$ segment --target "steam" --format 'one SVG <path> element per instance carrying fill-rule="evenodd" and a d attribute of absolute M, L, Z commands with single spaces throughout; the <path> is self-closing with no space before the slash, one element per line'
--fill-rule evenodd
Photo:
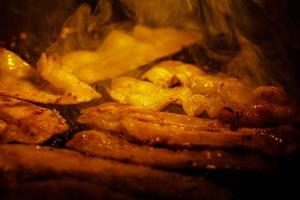
<path fill-rule="evenodd" d="M 149 1 L 141 0 L 120 0 L 123 4 L 133 15 L 135 21 L 140 24 L 144 24 L 152 26 L 171 26 L 181 28 L 199 29 L 195 16 L 198 14 L 199 4 L 197 0 L 182 0 L 178 1 L 170 0 L 153 0 Z"/>
<path fill-rule="evenodd" d="M 291 75 L 287 69 L 290 64 L 287 59 L 279 41 L 274 37 L 269 34 L 273 24 L 268 24 L 268 20 L 257 0 L 153 0 L 149 1 L 143 0 L 120 0 L 116 1 L 104 0 L 99 0 L 98 5 L 94 10 L 87 4 L 81 5 L 74 15 L 71 16 L 65 23 L 59 40 L 47 50 L 52 53 L 55 52 L 62 54 L 77 50 L 94 50 L 98 47 L 109 32 L 114 29 L 120 29 L 126 31 L 130 31 L 134 24 L 142 24 L 153 27 L 169 26 L 177 28 L 201 31 L 205 37 L 204 41 L 189 49 L 188 51 L 194 62 L 201 67 L 206 63 L 202 60 L 212 60 L 220 64 L 220 71 L 238 78 L 243 81 L 255 86 L 265 84 L 273 84 L 278 85 L 283 84 L 292 83 Z M 199 54 L 199 49 L 203 52 Z"/>
<path fill-rule="evenodd" d="M 104 0 L 100 0 L 98 4 L 97 8 L 95 12 L 93 12 L 91 7 L 87 4 L 82 4 L 72 16 L 67 19 L 63 26 L 60 36 L 59 40 L 51 46 L 48 50 L 49 53 L 58 53 L 63 54 L 67 53 L 71 51 L 83 49 L 90 50 L 95 50 L 105 35 L 102 35 L 107 28 L 106 25 L 110 20 L 112 16 L 112 10 L 110 1 Z"/>

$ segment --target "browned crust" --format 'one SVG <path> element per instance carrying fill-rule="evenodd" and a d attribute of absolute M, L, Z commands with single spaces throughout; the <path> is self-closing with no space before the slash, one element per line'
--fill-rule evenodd
<path fill-rule="evenodd" d="M 67 147 L 89 155 L 133 163 L 150 166 L 169 169 L 214 169 L 223 170 L 227 169 L 234 170 L 254 170 L 261 171 L 270 169 L 271 163 L 267 163 L 258 156 L 253 154 L 244 154 L 240 155 L 226 152 L 221 150 L 202 150 L 198 151 L 180 150 L 175 151 L 164 148 L 159 148 L 131 143 L 122 138 L 112 135 L 112 133 L 103 131 L 85 131 L 78 133 L 67 143 Z"/>
<path fill-rule="evenodd" d="M 84 199 L 95 200 L 103 199 L 110 200 L 125 200 L 140 199 L 105 187 L 105 186 L 95 184 L 81 181 L 76 179 L 64 178 L 66 179 L 50 180 L 33 180 L 22 183 L 19 183 L 10 188 L 7 188 L 1 195 L 1 200 L 20 200 L 18 199 L 27 200 L 36 200 L 40 199 L 47 200 L 65 200 L 69 199 L 76 200 L 80 200 Z"/>
<path fill-rule="evenodd" d="M 89 128 L 99 130 L 107 130 L 120 133 L 139 142 L 154 145 L 164 145 L 179 148 L 227 148 L 231 149 L 236 148 L 242 148 L 248 150 L 260 151 L 269 154 L 281 154 L 290 153 L 296 149 L 299 136 L 295 129 L 291 126 L 283 126 L 272 128 L 241 128 L 233 131 L 225 124 L 221 123 L 216 120 L 189 117 L 170 113 L 166 113 L 141 109 L 130 106 L 117 103 L 108 103 L 82 110 L 81 115 L 78 119 L 78 123 L 86 124 Z"/>
<path fill-rule="evenodd" d="M 6 127 L 1 131 L 0 136 L 0 142 L 5 143 L 16 142 L 30 144 L 39 144 L 44 142 L 53 136 L 67 131 L 69 127 L 65 119 L 59 115 L 59 114 L 56 110 L 52 110 L 26 102 L 12 98 L 3 96 L 0 96 L 0 118 L 6 123 Z"/>
<path fill-rule="evenodd" d="M 55 149 L 47 147 L 24 145 L 10 145 L 0 145 L 0 186 L 6 188 L 11 187 L 17 183 L 24 182 L 38 178 L 39 180 L 48 179 L 70 178 L 90 183 L 102 185 L 125 192 L 133 193 L 139 195 L 147 195 L 155 197 L 174 199 L 229 199 L 229 193 L 214 184 L 200 177 L 188 177 L 174 173 L 155 170 L 149 168 L 110 161 L 98 158 L 86 157 L 81 154 L 69 150 Z"/>

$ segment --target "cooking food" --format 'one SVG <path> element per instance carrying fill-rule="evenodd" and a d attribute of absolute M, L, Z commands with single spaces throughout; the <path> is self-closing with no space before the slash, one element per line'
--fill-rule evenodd
<path fill-rule="evenodd" d="M 160 148 L 132 143 L 124 138 L 116 136 L 113 133 L 105 131 L 98 131 L 92 130 L 90 131 L 85 131 L 78 133 L 67 143 L 67 147 L 89 155 L 122 161 L 161 168 L 170 169 L 215 169 L 222 170 L 220 169 L 241 170 L 255 170 L 262 171 L 270 169 L 270 164 L 269 164 L 258 156 L 251 154 L 246 154 L 240 155 L 220 150 L 202 150 L 198 151 L 182 150 L 172 150 L 164 148 Z"/>
<path fill-rule="evenodd" d="M 56 110 L 52 110 L 39 106 L 26 102 L 9 97 L 4 96 L 0 96 L 0 143 L 10 143 L 15 142 L 27 144 L 40 144 L 46 141 L 55 135 L 61 134 L 67 131 L 69 127 L 65 119 L 60 116 Z"/>
<path fill-rule="evenodd" d="M 4 191 L 9 199 L 18 198 L 28 195 L 29 199 L 39 199 L 47 193 L 48 189 L 59 195 L 70 193 L 83 194 L 83 198 L 93 199 L 226 199 L 232 197 L 226 190 L 207 180 L 210 173 L 221 172 L 242 172 L 269 173 L 279 164 L 277 159 L 298 152 L 300 139 L 296 123 L 297 110 L 283 88 L 272 86 L 249 85 L 249 82 L 232 77 L 223 72 L 213 73 L 204 72 L 201 67 L 175 60 L 184 48 L 198 43 L 204 45 L 203 34 L 199 32 L 174 28 L 158 28 L 135 25 L 132 30 L 127 31 L 115 29 L 107 34 L 96 50 L 83 50 L 79 47 L 62 55 L 43 53 L 39 59 L 35 69 L 11 51 L 0 48 L 0 156 L 0 192 Z M 70 33 L 80 37 L 80 33 L 69 27 Z M 66 199 L 81 198 L 75 195 L 65 197 Z M 226 58 L 227 63 L 236 63 L 235 57 L 230 61 Z M 85 6 L 82 11 L 90 12 Z M 32 196 L 27 191 L 33 191 Z"/>
<path fill-rule="evenodd" d="M 133 106 L 116 103 L 108 103 L 93 107 L 82 110 L 81 115 L 78 119 L 78 122 L 86 125 L 91 129 L 112 131 L 117 133 L 122 134 L 126 137 L 133 139 L 141 143 L 153 145 L 162 145 L 180 148 L 197 148 L 201 147 L 234 149 L 235 148 L 242 148 L 250 150 L 256 150 L 261 151 L 267 154 L 281 154 L 290 153 L 297 147 L 298 135 L 292 126 L 286 126 L 271 128 L 241 128 L 234 131 L 230 130 L 229 125 L 222 123 L 217 120 L 191 117 L 170 113 L 159 112 L 145 109 L 137 108 Z"/>
<path fill-rule="evenodd" d="M 47 200 L 54 200 L 52 199 L 61 200 L 67 199 L 78 200 L 86 199 L 93 200 L 105 199 L 108 200 L 128 200 L 139 199 L 134 197 L 134 195 L 125 194 L 95 183 L 84 182 L 79 180 L 75 180 L 71 178 L 63 178 L 65 179 L 53 180 L 32 180 L 17 184 L 8 188 L 6 188 L 5 192 L 6 194 L 1 196 L 3 200 L 15 200 L 19 199 L 26 200 L 40 199 Z"/>
<path fill-rule="evenodd" d="M 179 61 L 175 61 L 169 60 L 158 64 L 142 75 L 141 79 L 148 80 L 158 86 L 163 87 L 171 87 L 181 85 L 190 88 L 193 94 L 199 94 L 210 97 L 219 97 L 222 103 L 226 105 L 239 104 L 247 104 L 252 101 L 251 92 L 251 87 L 248 85 L 239 81 L 235 78 L 227 76 L 223 74 L 218 74 L 212 75 L 206 74 L 200 69 L 194 65 L 190 64 L 183 63 Z"/>
<path fill-rule="evenodd" d="M 49 179 L 49 175 L 54 179 L 70 178 L 81 181 L 98 185 L 104 185 L 115 190 L 127 193 L 144 196 L 150 195 L 154 198 L 165 198 L 180 199 L 184 198 L 193 199 L 229 199 L 229 193 L 201 177 L 193 177 L 185 176 L 174 173 L 156 170 L 140 166 L 129 165 L 98 158 L 88 157 L 76 152 L 64 149 L 55 149 L 47 147 L 24 145 L 12 145 L 0 145 L 0 183 L 3 188 L 8 188 L 18 183 L 32 180 L 32 177 L 39 177 L 39 180 L 45 180 Z"/>
<path fill-rule="evenodd" d="M 193 81 L 198 77 L 202 76 L 206 73 L 199 68 L 191 64 L 187 64 L 179 61 L 175 61 L 169 60 L 168 61 L 164 61 L 156 65 L 142 75 L 141 79 L 143 80 L 147 80 L 161 87 L 168 88 L 179 84 L 185 86 L 189 86 L 193 85 Z"/>
<path fill-rule="evenodd" d="M 162 88 L 155 85 L 151 83 L 139 80 L 135 78 L 127 77 L 120 77 L 112 80 L 111 88 L 109 89 L 109 93 L 113 99 L 125 104 L 130 104 L 139 107 L 156 110 L 160 110 L 170 104 L 175 103 L 181 105 L 186 113 L 193 116 L 205 109 L 215 113 L 215 109 L 218 109 L 218 105 L 214 105 L 215 101 L 204 96 L 200 95 L 194 95 L 189 88 L 184 87 L 170 88 Z M 215 106 L 213 108 L 212 104 Z"/>
<path fill-rule="evenodd" d="M 223 121 L 231 124 L 236 127 L 262 127 L 267 125 L 271 126 L 283 124 L 288 124 L 292 123 L 295 119 L 296 115 L 295 110 L 292 106 L 288 105 L 263 104 L 262 104 L 254 104 L 247 107 L 246 106 L 233 109 L 229 107 L 224 107 L 219 114 L 218 118 Z"/>
<path fill-rule="evenodd" d="M 172 104 L 176 104 L 181 106 L 186 114 L 192 116 L 207 116 L 210 118 L 216 118 L 228 123 L 235 127 L 261 127 L 265 126 L 291 123 L 295 117 L 295 110 L 290 103 L 284 90 L 278 87 L 270 86 L 262 86 L 255 88 L 223 74 L 219 74 L 214 76 L 206 74 L 194 65 L 184 63 L 177 61 L 165 61 L 155 66 L 141 76 L 144 81 L 135 78 L 127 77 L 123 77 L 113 78 L 109 93 L 113 99 L 121 103 L 128 104 L 142 108 L 150 109 L 158 111 Z"/>
<path fill-rule="evenodd" d="M 42 54 L 42 55 L 38 63 L 38 71 L 44 79 L 50 82 L 55 88 L 63 90 L 65 94 L 70 96 L 75 100 L 79 102 L 87 102 L 101 97 L 101 96 L 97 91 L 87 84 L 79 80 L 76 76 L 69 72 L 63 69 L 59 59 L 59 57 L 51 56 L 47 56 L 46 54 Z"/>
<path fill-rule="evenodd" d="M 201 32 L 183 31 L 173 28 L 150 28 L 138 25 L 130 32 L 125 32 L 117 30 L 111 31 L 96 51 L 74 51 L 64 55 L 62 59 L 63 67 L 65 70 L 73 73 L 82 81 L 89 83 L 93 83 L 102 80 L 110 79 L 116 77 L 150 63 L 158 59 L 172 55 L 179 51 L 184 47 L 188 46 L 200 41 L 202 38 Z"/>
<path fill-rule="evenodd" d="M 47 60 L 43 56 L 40 62 L 39 70 L 42 74 L 43 78 L 51 77 L 50 81 L 54 82 L 54 85 L 48 84 L 50 83 L 42 79 L 38 72 L 14 53 L 0 47 L 0 94 L 5 95 L 24 100 L 41 103 L 50 104 L 76 104 L 90 101 L 95 98 L 99 98 L 100 94 L 98 93 L 88 85 L 86 83 L 80 82 L 73 76 L 69 73 L 59 70 L 61 66 L 51 59 Z M 58 82 L 59 78 L 63 79 L 64 86 L 61 88 L 61 82 Z M 48 74 L 48 70 L 56 71 L 54 73 Z M 76 90 L 72 88 L 76 85 Z M 42 67 L 47 67 L 47 70 L 46 70 Z"/>

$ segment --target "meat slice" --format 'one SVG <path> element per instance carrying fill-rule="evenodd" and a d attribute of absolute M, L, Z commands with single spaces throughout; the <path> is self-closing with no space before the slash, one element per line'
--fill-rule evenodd
<path fill-rule="evenodd" d="M 149 82 L 139 80 L 135 78 L 122 76 L 124 77 L 113 78 L 112 82 L 111 87 L 109 91 L 111 98 L 121 103 L 128 104 L 138 107 L 155 110 L 159 111 L 164 108 L 171 104 L 176 104 L 181 105 L 183 109 L 187 115 L 194 116 L 200 113 L 207 112 L 211 116 L 215 116 L 222 107 L 220 108 L 221 104 L 215 97 L 214 99 L 198 94 L 194 95 L 190 89 L 186 87 L 162 88 Z"/>
<path fill-rule="evenodd" d="M 158 86 L 163 87 L 171 87 L 179 84 L 191 89 L 194 94 L 199 94 L 215 98 L 221 98 L 224 105 L 243 104 L 247 104 L 251 102 L 252 98 L 251 94 L 252 88 L 248 85 L 240 81 L 235 78 L 221 73 L 212 75 L 206 74 L 200 69 L 197 66 L 177 61 L 168 60 L 170 61 L 164 61 L 156 65 L 151 69 L 142 75 L 142 80 L 147 80 L 153 83 Z"/>
<path fill-rule="evenodd" d="M 228 107 L 224 107 L 219 114 L 218 118 L 223 121 L 232 125 L 236 127 L 261 127 L 269 125 L 288 124 L 295 122 L 296 113 L 292 106 L 288 105 L 264 104 L 256 104 L 254 105 L 250 105 L 246 107 L 235 108 L 235 109 Z"/>
<path fill-rule="evenodd" d="M 65 119 L 59 115 L 59 114 L 56 110 L 52 110 L 26 102 L 12 98 L 3 96 L 0 96 L 0 121 L 2 121 L 6 124 L 0 130 L 0 143 L 7 143 L 14 142 L 30 144 L 39 144 L 44 142 L 54 135 L 60 134 L 68 130 L 69 127 Z"/>
<path fill-rule="evenodd" d="M 151 69 L 144 73 L 141 77 L 142 80 L 147 80 L 153 83 L 158 86 L 165 88 L 169 88 L 173 86 L 178 84 L 190 87 L 191 86 L 193 85 L 193 82 L 196 77 L 198 77 L 202 76 L 206 73 L 199 68 L 194 65 L 188 64 L 179 61 L 167 60 L 169 61 L 164 61 L 156 65 Z"/>
<path fill-rule="evenodd" d="M 80 81 L 72 74 L 61 69 L 60 63 L 52 57 L 47 58 L 44 56 L 40 59 L 39 66 L 39 72 L 27 63 L 18 56 L 12 52 L 3 48 L 0 48 L 0 95 L 10 96 L 15 98 L 34 102 L 50 104 L 58 104 L 62 105 L 71 104 L 77 104 L 90 101 L 94 99 L 102 97 L 92 87 L 85 83 Z M 42 77 L 50 81 L 48 82 L 42 79 Z M 54 83 L 52 86 L 49 82 Z M 39 73 L 40 71 L 42 76 Z"/>
<path fill-rule="evenodd" d="M 121 191 L 154 198 L 183 199 L 226 199 L 230 196 L 225 190 L 200 177 L 194 177 L 184 176 L 176 173 L 166 172 L 145 167 L 119 163 L 99 158 L 87 157 L 79 153 L 63 149 L 56 149 L 40 146 L 18 145 L 0 145 L 0 185 L 5 188 L 10 187 L 17 183 L 24 182 L 38 178 L 40 180 L 49 179 L 70 178 L 84 182 L 102 185 Z"/>
<path fill-rule="evenodd" d="M 18 199 L 26 200 L 34 200 L 38 199 L 49 200 L 67 200 L 65 199 L 80 200 L 84 199 L 95 200 L 103 199 L 110 200 L 128 200 L 139 199 L 113 190 L 100 185 L 83 182 L 78 180 L 70 179 L 63 179 L 53 180 L 33 180 L 22 183 L 17 184 L 1 193 L 1 200 L 20 200 Z"/>
<path fill-rule="evenodd" d="M 263 103 L 281 105 L 286 105 L 288 102 L 289 101 L 286 93 L 282 88 L 271 86 L 261 86 L 253 90 L 254 101 L 257 103 Z"/>
<path fill-rule="evenodd" d="M 71 51 L 63 56 L 62 61 L 65 70 L 74 74 L 82 81 L 88 83 L 94 83 L 98 81 L 110 79 L 137 69 L 142 66 L 162 58 L 169 56 L 178 52 L 183 48 L 194 44 L 202 40 L 203 36 L 201 32 L 187 31 L 169 27 L 159 28 L 152 28 L 140 25 L 136 25 L 131 32 L 126 32 L 118 30 L 114 30 L 110 32 L 101 44 L 96 51 Z"/>
<path fill-rule="evenodd" d="M 252 91 L 253 103 L 247 106 L 231 107 L 224 107 L 219 114 L 218 118 L 223 121 L 231 124 L 237 127 L 259 127 L 273 125 L 294 123 L 297 114 L 295 107 L 290 103 L 286 93 L 282 88 L 270 86 L 261 86 Z"/>
<path fill-rule="evenodd" d="M 138 164 L 162 168 L 171 169 L 228 169 L 233 170 L 237 169 L 244 170 L 265 170 L 269 169 L 268 164 L 256 155 L 247 154 L 239 155 L 217 150 L 204 150 L 198 151 L 182 150 L 174 151 L 164 148 L 159 148 L 131 143 L 108 132 L 102 131 L 93 131 L 84 131 L 76 134 L 72 140 L 67 143 L 67 147 L 89 155 L 122 161 L 127 161 Z"/>
<path fill-rule="evenodd" d="M 4 129 L 8 126 L 7 125 L 5 122 L 5 120 L 4 122 L 1 118 L 0 121 L 0 133 L 4 130 L 6 130 Z"/>
<path fill-rule="evenodd" d="M 48 81 L 56 88 L 64 91 L 64 94 L 68 94 L 72 97 L 79 102 L 88 102 L 94 99 L 98 99 L 102 96 L 96 90 L 89 85 L 79 80 L 76 76 L 69 72 L 65 70 L 60 62 L 60 57 L 56 55 L 54 56 L 49 56 L 44 53 L 39 60 L 37 64 L 38 68 L 37 67 L 38 71 L 43 78 Z"/>
<path fill-rule="evenodd" d="M 77 120 L 79 123 L 84 124 L 93 129 L 98 129 L 107 130 L 120 133 L 126 133 L 125 126 L 126 120 L 133 118 L 135 119 L 137 118 L 143 120 L 151 125 L 159 124 L 163 125 L 167 128 L 169 127 L 178 128 L 178 131 L 187 129 L 192 130 L 205 130 L 214 132 L 219 131 L 224 128 L 228 128 L 229 124 L 221 123 L 217 120 L 207 119 L 201 119 L 193 117 L 177 114 L 161 112 L 145 109 L 135 107 L 127 104 L 123 104 L 111 102 L 88 108 L 81 110 L 81 116 Z"/>
<path fill-rule="evenodd" d="M 196 118 L 170 113 L 166 113 L 136 108 L 129 105 L 124 105 L 117 103 L 108 103 L 82 110 L 81 115 L 78 119 L 78 123 L 85 124 L 92 129 L 103 130 L 108 130 L 123 134 L 127 137 L 143 143 L 154 145 L 164 145 L 179 148 L 198 148 L 202 147 L 217 148 L 241 148 L 249 150 L 257 150 L 269 154 L 279 154 L 290 153 L 295 150 L 299 136 L 292 126 L 285 126 L 273 128 L 242 128 L 232 131 L 227 125 L 216 120 Z"/>

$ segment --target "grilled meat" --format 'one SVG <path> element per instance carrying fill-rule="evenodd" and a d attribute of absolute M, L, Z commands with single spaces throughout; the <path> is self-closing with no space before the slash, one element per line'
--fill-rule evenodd
<path fill-rule="evenodd" d="M 198 32 L 184 31 L 172 28 L 156 28 L 156 29 L 138 25 L 132 31 L 128 33 L 117 30 L 112 31 L 105 39 L 96 51 L 73 51 L 63 56 L 63 65 L 65 70 L 73 73 L 81 80 L 87 83 L 93 83 L 102 80 L 110 79 L 116 77 L 150 63 L 158 59 L 174 54 L 182 49 L 183 47 L 191 45 L 202 39 L 202 34 Z"/>
<path fill-rule="evenodd" d="M 232 77 L 225 76 L 224 74 L 218 74 L 212 75 L 206 74 L 200 69 L 197 66 L 177 61 L 165 61 L 158 64 L 141 76 L 142 80 L 147 80 L 160 87 L 171 87 L 180 85 L 190 89 L 194 95 L 200 95 L 206 98 L 206 103 L 200 101 L 195 104 L 199 104 L 198 108 L 199 107 L 203 107 L 205 108 L 202 112 L 206 111 L 210 117 L 215 118 L 220 110 L 220 107 L 226 106 L 243 105 L 248 104 L 252 102 L 251 89 L 249 85 L 243 83 Z M 209 102 L 213 102 L 213 99 L 215 99 L 214 105 L 208 107 Z M 209 112 L 209 110 L 214 108 L 216 112 Z M 216 99 L 218 100 L 216 103 Z"/>
<path fill-rule="evenodd" d="M 18 183 L 36 178 L 40 180 L 50 179 L 70 178 L 93 184 L 97 184 L 121 191 L 141 195 L 148 195 L 146 197 L 176 199 L 227 199 L 229 196 L 227 192 L 206 180 L 200 177 L 188 177 L 174 173 L 155 170 L 149 168 L 115 162 L 98 158 L 87 157 L 79 153 L 67 150 L 37 146 L 21 145 L 0 145 L 0 181 L 1 187 L 7 188 Z"/>
<path fill-rule="evenodd" d="M 214 98 L 218 97 L 223 101 L 219 102 L 226 105 L 230 105 L 234 103 L 242 104 L 246 104 L 251 102 L 251 87 L 243 83 L 232 77 L 225 76 L 224 74 L 217 74 L 213 76 L 206 74 L 200 69 L 197 66 L 177 61 L 170 61 L 172 60 L 162 62 L 155 66 L 140 77 L 145 80 L 148 80 L 158 86 L 163 87 L 171 87 L 175 85 L 181 85 L 190 88 L 193 94 L 199 94 L 211 97 L 213 96 Z"/>
<path fill-rule="evenodd" d="M 232 90 L 234 84 L 228 84 L 223 86 L 223 88 L 227 87 L 228 88 L 221 91 L 223 91 L 220 95 L 216 91 L 212 91 L 208 88 L 205 88 L 211 92 L 216 92 L 216 94 L 210 96 L 206 94 L 194 93 L 191 88 L 184 86 L 177 87 L 171 88 L 164 88 L 154 84 L 150 82 L 142 81 L 134 78 L 128 77 L 119 77 L 112 80 L 111 88 L 110 88 L 109 92 L 112 98 L 117 101 L 121 103 L 128 104 L 139 107 L 158 111 L 162 109 L 171 104 L 176 104 L 181 105 L 186 114 L 192 116 L 196 116 L 205 113 L 211 118 L 216 118 L 222 109 L 226 105 L 231 105 L 240 104 L 244 105 L 245 101 L 241 97 L 237 95 L 238 93 L 231 94 Z M 202 77 L 203 78 L 202 82 L 209 85 L 209 81 L 206 83 L 206 78 Z M 238 102 L 237 103 L 238 99 L 244 102 Z M 220 82 L 220 85 L 224 84 Z"/>
<path fill-rule="evenodd" d="M 188 127 L 192 130 L 220 131 L 225 128 L 228 129 L 229 125 L 218 121 L 214 119 L 197 118 L 184 115 L 170 113 L 160 112 L 155 111 L 147 109 L 139 108 L 127 104 L 123 104 L 115 102 L 111 102 L 109 103 L 105 103 L 100 105 L 87 108 L 81 110 L 81 116 L 77 120 L 79 123 L 88 125 L 91 128 L 96 128 L 118 132 L 123 132 L 121 125 L 123 119 L 127 117 L 144 118 L 146 122 L 151 122 L 157 124 L 165 124 L 166 126 L 173 127 Z"/>
<path fill-rule="evenodd" d="M 193 65 L 184 63 L 177 61 L 165 61 L 156 65 L 151 69 L 142 75 L 141 79 L 151 81 L 149 82 L 143 81 L 133 78 L 125 77 L 121 77 L 113 79 L 109 92 L 112 98 L 118 102 L 158 111 L 172 104 L 178 104 L 182 106 L 186 114 L 193 116 L 207 116 L 213 118 L 218 118 L 235 126 L 256 127 L 260 127 L 272 124 L 285 124 L 292 121 L 295 117 L 295 111 L 289 103 L 287 95 L 282 88 L 271 86 L 261 86 L 253 90 L 250 86 L 241 82 L 234 78 L 226 77 L 225 75 L 219 74 L 214 76 L 206 74 L 200 69 Z"/>
<path fill-rule="evenodd" d="M 249 105 L 244 105 L 232 107 L 223 107 L 218 116 L 218 118 L 225 122 L 232 124 L 235 127 L 259 127 L 271 125 L 279 125 L 293 123 L 296 117 L 296 110 L 289 101 L 286 92 L 282 88 L 271 86 L 261 86 L 253 90 L 252 94 L 253 98 L 253 103 Z"/>
<path fill-rule="evenodd" d="M 282 88 L 271 86 L 261 86 L 257 88 L 253 91 L 253 94 L 255 103 L 264 104 L 287 105 L 285 104 L 288 104 L 288 98 L 286 93 Z"/>
<path fill-rule="evenodd" d="M 219 114 L 218 118 L 223 121 L 229 123 L 235 127 L 260 127 L 268 125 L 278 125 L 289 124 L 293 122 L 296 115 L 295 110 L 289 105 L 262 104 L 257 104 L 255 105 L 251 105 L 247 107 L 240 107 L 235 109 L 228 107 L 224 107 Z"/>
<path fill-rule="evenodd" d="M 8 125 L 4 122 L 6 121 L 3 121 L 1 118 L 0 121 L 0 132 L 3 132 L 3 129 L 4 131 L 7 126 Z"/>
<path fill-rule="evenodd" d="M 60 57 L 56 56 L 48 56 L 45 54 L 43 54 L 38 62 L 38 71 L 44 79 L 50 82 L 55 88 L 62 89 L 66 95 L 68 94 L 74 98 L 76 100 L 80 102 L 86 102 L 91 101 L 91 100 L 100 98 L 101 96 L 97 91 L 87 84 L 79 80 L 76 76 L 69 72 L 63 69 L 63 67 L 60 60 Z"/>
<path fill-rule="evenodd" d="M 180 62 L 181 61 L 174 61 L 168 60 L 170 61 L 164 61 L 156 65 L 151 69 L 143 74 L 141 77 L 142 80 L 147 80 L 153 83 L 158 86 L 165 88 L 169 88 L 175 85 L 192 86 L 193 82 L 196 77 L 203 76 L 205 73 L 199 68 L 193 65 Z"/>
<path fill-rule="evenodd" d="M 67 83 L 66 78 L 69 84 L 64 86 L 63 88 L 59 87 L 58 88 L 54 87 L 46 81 L 42 79 L 38 72 L 14 53 L 0 47 L 0 95 L 5 95 L 24 100 L 41 103 L 52 104 L 76 104 L 86 102 L 91 100 L 94 98 L 99 98 L 101 95 L 94 91 L 91 87 L 86 84 L 82 82 L 76 81 L 76 78 L 70 79 L 71 75 L 68 73 L 59 73 L 61 74 L 54 73 L 50 75 L 46 73 L 47 71 L 40 67 L 44 77 L 51 77 L 53 81 L 53 79 L 58 80 L 57 76 L 61 76 L 65 83 Z M 47 69 L 52 71 L 54 67 L 57 73 L 62 71 L 58 69 L 58 67 L 49 61 L 47 64 L 46 60 L 45 62 L 40 62 L 40 65 L 45 66 L 50 63 L 52 68 Z M 76 85 L 76 94 L 68 88 L 67 89 L 64 87 L 70 87 L 72 84 Z"/>
<path fill-rule="evenodd" d="M 296 116 L 295 109 L 290 105 L 286 94 L 284 90 L 280 88 L 271 86 L 262 86 L 252 90 L 251 88 L 235 79 L 226 77 L 217 77 L 203 74 L 203 72 L 195 66 L 175 61 L 167 61 L 159 64 L 144 74 L 141 78 L 152 82 L 143 81 L 129 77 L 119 77 L 112 80 L 111 88 L 109 92 L 112 98 L 121 103 L 128 104 L 139 107 L 159 111 L 172 104 L 181 105 L 185 113 L 191 116 L 207 116 L 210 118 L 216 118 L 230 124 L 234 127 L 262 127 L 272 125 L 283 125 L 292 122 Z M 169 88 L 174 85 L 180 84 L 180 86 Z"/>
<path fill-rule="evenodd" d="M 121 103 L 128 104 L 143 108 L 155 110 L 160 110 L 172 103 L 182 105 L 185 112 L 189 115 L 193 116 L 200 112 L 204 110 L 209 110 L 210 113 L 215 112 L 215 110 L 220 109 L 215 103 L 214 99 L 210 99 L 202 95 L 194 95 L 189 88 L 184 87 L 168 88 L 162 88 L 155 85 L 149 82 L 142 81 L 134 78 L 128 77 L 120 77 L 112 80 L 112 84 L 109 93 L 111 97 Z"/>
<path fill-rule="evenodd" d="M 268 164 L 258 156 L 251 154 L 247 154 L 239 155 L 217 150 L 203 150 L 199 151 L 181 150 L 175 151 L 164 148 L 159 148 L 131 143 L 122 138 L 113 135 L 112 133 L 103 131 L 96 131 L 92 130 L 90 131 L 84 131 L 76 134 L 73 139 L 67 143 L 67 147 L 89 155 L 121 161 L 127 161 L 133 163 L 167 169 L 215 169 L 246 170 L 266 170 L 270 168 Z"/>
<path fill-rule="evenodd" d="M 20 200 L 18 199 L 26 200 L 35 200 L 39 199 L 48 200 L 67 200 L 65 199 L 80 200 L 84 199 L 95 200 L 103 199 L 110 200 L 126 200 L 141 199 L 125 194 L 121 193 L 111 189 L 105 187 L 98 184 L 94 184 L 67 178 L 69 179 L 47 180 L 30 180 L 23 183 L 19 183 L 9 188 L 6 188 L 1 194 L 1 200 Z"/>
<path fill-rule="evenodd" d="M 117 103 L 108 103 L 82 110 L 81 115 L 78 119 L 78 122 L 84 124 L 93 129 L 114 131 L 115 132 L 124 134 L 126 137 L 131 138 L 143 143 L 154 145 L 165 145 L 173 147 L 188 148 L 197 148 L 201 147 L 218 148 L 241 148 L 251 150 L 258 150 L 270 154 L 280 154 L 289 153 L 294 150 L 298 140 L 298 135 L 292 126 L 286 126 L 274 128 L 241 128 L 234 131 L 230 130 L 227 125 L 216 120 L 196 118 L 170 113 L 166 113 L 142 109 L 137 108 L 129 105 L 124 105 Z"/>
<path fill-rule="evenodd" d="M 57 111 L 41 107 L 30 103 L 15 99 L 10 97 L 0 96 L 0 124 L 4 124 L 0 130 L 0 142 L 5 143 L 16 142 L 30 144 L 39 144 L 44 142 L 54 135 L 60 134 L 68 130 L 69 127 L 65 119 L 61 117 Z"/>

